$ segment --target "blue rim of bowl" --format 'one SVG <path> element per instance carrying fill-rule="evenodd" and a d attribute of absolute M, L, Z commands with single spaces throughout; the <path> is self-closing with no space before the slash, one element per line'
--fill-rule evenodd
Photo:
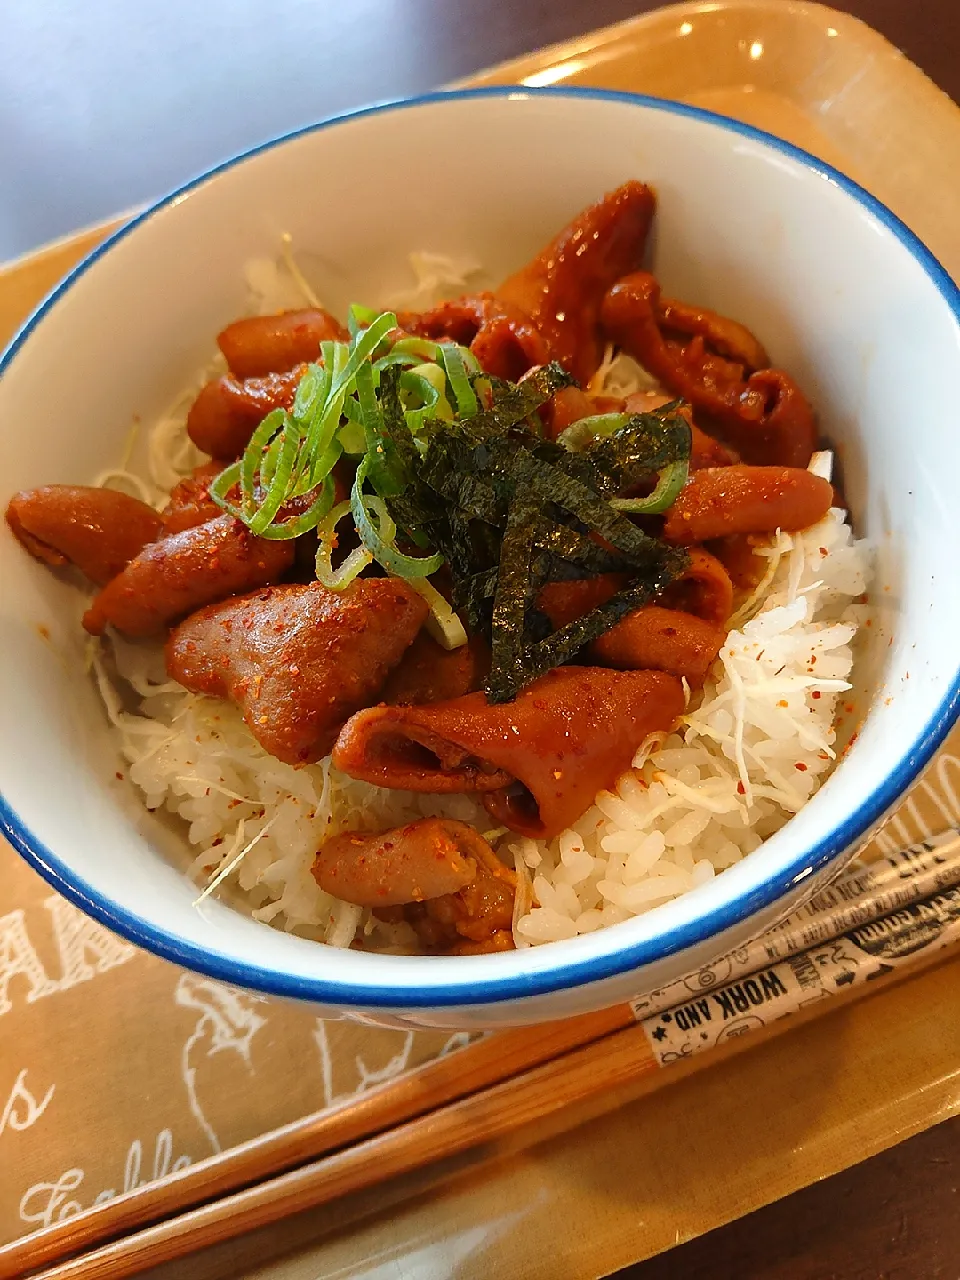
<path fill-rule="evenodd" d="M 866 835 L 892 807 L 939 747 L 960 713 L 960 665 L 951 686 L 923 731 L 859 808 L 826 839 L 796 855 L 787 866 L 692 921 L 673 926 L 656 935 L 600 956 L 574 960 L 540 972 L 417 987 L 334 981 L 282 973 L 195 946 L 104 898 L 41 843 L 0 795 L 0 830 L 30 865 L 62 895 L 103 924 L 135 944 L 170 961 L 216 979 L 269 994 L 363 1009 L 415 1009 L 496 1004 L 586 985 L 614 977 L 704 943 L 781 898 L 800 881 L 821 870 Z M 87 270 L 137 227 L 187 193 L 246 160 L 295 139 L 356 119 L 448 101 L 510 97 L 596 100 L 640 107 L 694 119 L 765 145 L 836 185 L 889 230 L 924 270 L 960 324 L 960 291 L 934 255 L 895 214 L 857 183 L 809 153 L 762 130 L 698 107 L 639 94 L 588 87 L 508 85 L 441 91 L 360 108 L 281 135 L 222 162 L 180 186 L 131 219 L 87 255 L 42 302 L 23 325 L 0 358 L 0 376 L 46 314 Z"/>

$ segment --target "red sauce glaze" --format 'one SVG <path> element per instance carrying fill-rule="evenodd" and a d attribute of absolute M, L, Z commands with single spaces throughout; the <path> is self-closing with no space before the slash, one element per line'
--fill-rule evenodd
<path fill-rule="evenodd" d="M 232 599 L 196 612 L 173 631 L 165 649 L 169 675 L 192 691 L 232 699 L 240 707 L 248 727 L 267 752 L 292 765 L 315 760 L 327 753 L 344 721 L 376 698 L 390 669 L 398 662 L 425 620 L 428 609 L 422 597 L 399 579 L 360 579 L 341 592 L 330 591 L 319 583 L 282 585 Z"/>
<path fill-rule="evenodd" d="M 440 793 L 483 791 L 485 805 L 497 821 L 527 835 L 545 838 L 559 833 L 588 807 L 598 790 L 611 784 L 629 764 L 643 739 L 655 729 L 669 729 L 684 708 L 681 682 L 667 673 L 648 671 L 619 672 L 590 667 L 565 667 L 549 672 L 520 693 L 513 703 L 490 705 L 482 693 L 421 707 L 375 707 L 359 713 L 346 724 L 333 749 L 334 764 L 349 775 L 382 786 Z"/>
<path fill-rule="evenodd" d="M 584 210 L 533 260 L 494 290 L 497 297 L 516 306 L 535 323 L 555 358 L 585 385 L 600 365 L 603 347 L 598 322 L 604 295 L 619 279 L 640 267 L 655 208 L 654 192 L 644 184 L 633 180 L 607 194 L 601 201 Z"/>
<path fill-rule="evenodd" d="M 248 378 L 242 381 L 231 373 L 208 382 L 199 393 L 188 414 L 187 429 L 190 438 L 200 450 L 218 459 L 233 460 L 243 453 L 255 428 L 268 413 L 277 408 L 289 409 L 292 405 L 304 370 L 299 366 L 289 371 Z"/>
<path fill-rule="evenodd" d="M 272 315 L 247 317 L 229 324 L 218 336 L 217 341 L 231 372 L 242 380 L 290 370 L 300 364 L 318 360 L 321 340 L 347 340 L 348 332 L 337 319 L 321 308 L 282 311 Z"/>
<path fill-rule="evenodd" d="M 101 586 L 119 573 L 145 546 L 163 534 L 163 520 L 154 509 L 136 498 L 112 489 L 66 485 L 49 485 L 16 493 L 5 510 L 7 523 L 22 545 L 35 557 L 55 567 L 73 563 L 94 583 Z"/>
<path fill-rule="evenodd" d="M 216 519 L 163 538 L 147 546 L 97 594 L 83 618 L 83 626 L 93 634 L 100 634 L 108 624 L 131 638 L 160 634 L 167 626 L 204 605 L 280 579 L 294 562 L 294 543 L 254 537 L 240 521 L 225 513 Z"/>
<path fill-rule="evenodd" d="M 773 533 L 779 528 L 789 532 L 805 529 L 821 519 L 833 503 L 833 489 L 829 482 L 803 469 L 793 467 L 736 465 L 731 467 L 705 469 L 694 473 L 667 514 L 663 529 L 663 537 L 674 544 L 688 545 L 736 534 Z"/>

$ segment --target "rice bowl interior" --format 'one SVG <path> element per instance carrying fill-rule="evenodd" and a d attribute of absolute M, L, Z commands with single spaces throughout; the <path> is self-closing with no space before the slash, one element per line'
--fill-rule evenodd
<path fill-rule="evenodd" d="M 776 533 L 759 549 L 769 566 L 752 592 L 742 592 L 720 660 L 703 690 L 696 690 L 679 731 L 644 744 L 631 768 L 573 826 L 547 842 L 502 831 L 491 836 L 501 857 L 519 871 L 513 931 L 517 947 L 563 940 L 643 914 L 707 881 L 757 848 L 802 806 L 835 764 L 836 716 L 850 688 L 855 635 L 868 616 L 869 549 L 856 540 L 840 508 L 801 534 Z M 237 710 L 222 700 L 189 693 L 166 676 L 161 645 L 127 643 L 115 634 L 100 647 L 91 641 L 91 661 L 133 781 L 149 808 L 181 817 L 194 855 L 186 866 L 205 896 L 234 884 L 228 900 L 260 921 L 336 946 L 354 945 L 401 952 L 416 945 L 406 929 L 379 922 L 372 912 L 323 893 L 311 872 L 317 848 L 338 831 L 379 831 L 435 815 L 469 823 L 484 834 L 496 831 L 477 799 L 469 795 L 439 796 L 378 788 L 338 771 L 329 759 L 298 769 L 273 758 L 257 744 Z M 221 357 L 210 364 L 161 419 L 147 428 L 147 477 L 112 467 L 96 481 L 130 491 L 162 508 L 173 485 L 204 459 L 185 433 L 187 410 L 204 382 L 225 368 Z M 246 263 L 251 312 L 268 315 L 323 299 L 323 279 L 306 280 L 289 242 L 279 256 Z M 375 305 L 424 308 L 484 281 L 482 266 L 421 251 L 409 255 L 415 285 L 408 294 L 372 299 Z M 652 377 L 629 358 L 612 351 L 595 379 L 597 391 L 624 395 L 657 387 Z M 833 455 L 819 453 L 811 464 L 830 478 Z"/>

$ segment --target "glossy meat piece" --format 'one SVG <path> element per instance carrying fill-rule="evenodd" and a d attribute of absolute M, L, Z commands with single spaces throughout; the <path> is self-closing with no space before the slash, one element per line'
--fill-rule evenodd
<path fill-rule="evenodd" d="M 512 703 L 491 706 L 480 692 L 447 702 L 418 707 L 375 707 L 359 713 L 345 725 L 332 752 L 335 765 L 353 777 L 382 786 L 437 793 L 479 791 L 488 810 L 497 822 L 533 838 L 555 836 L 584 812 L 600 789 L 610 786 L 631 761 L 642 740 L 653 730 L 668 729 L 684 708 L 680 681 L 660 671 L 618 672 L 599 668 L 567 667 L 554 670 L 524 689 Z"/>
<path fill-rule="evenodd" d="M 169 675 L 192 691 L 231 699 L 240 707 L 248 727 L 267 752 L 288 764 L 311 762 L 327 754 L 344 720 L 375 699 L 389 670 L 396 664 L 424 622 L 429 609 L 422 597 L 399 579 L 359 579 L 341 592 L 330 591 L 317 582 L 278 586 L 213 605 L 187 618 L 170 636 L 165 653 Z"/>
<path fill-rule="evenodd" d="M 411 904 L 403 909 L 404 918 L 411 924 L 423 945 L 447 954 L 480 954 L 513 949 L 512 921 L 516 884 L 515 874 L 501 863 L 490 850 L 489 857 L 477 863 L 477 875 L 460 892 L 429 900 L 421 904 Z"/>
<path fill-rule="evenodd" d="M 750 333 L 726 318 L 702 311 L 694 313 L 704 322 L 696 329 L 671 328 L 668 318 L 689 317 L 693 309 L 661 297 L 659 284 L 650 273 L 636 272 L 611 287 L 602 304 L 601 319 L 605 333 L 626 350 L 669 390 L 689 401 L 695 411 L 709 416 L 709 424 L 750 463 L 806 467 L 818 438 L 812 409 L 800 390 L 784 371 L 753 367 L 749 361 L 767 357 Z"/>
<path fill-rule="evenodd" d="M 251 535 L 243 524 L 226 513 L 214 520 L 165 537 L 149 545 L 98 593 L 84 616 L 82 625 L 93 634 L 100 634 L 108 624 L 127 636 L 140 637 L 160 633 L 170 624 L 204 605 L 280 579 L 293 563 L 294 547 L 292 542 L 261 539 Z"/>
<path fill-rule="evenodd" d="M 168 502 L 161 514 L 165 533 L 170 534 L 191 528 L 217 518 L 222 514 L 222 510 L 209 495 L 209 486 L 223 468 L 222 462 L 213 461 L 196 467 L 191 476 L 185 477 L 171 491 Z"/>
<path fill-rule="evenodd" d="M 606 666 L 628 670 L 658 670 L 685 677 L 691 685 L 698 686 L 703 683 L 726 638 L 726 629 L 688 612 L 649 605 L 632 613 L 591 644 L 590 653 L 592 659 Z"/>
<path fill-rule="evenodd" d="M 658 670 L 685 677 L 693 686 L 701 684 L 724 642 L 727 630 L 723 625 L 688 611 L 652 604 L 633 611 L 590 644 L 587 651 L 592 661 L 602 665 L 628 670 Z M 541 591 L 538 603 L 555 627 L 560 627 L 580 617 L 613 596 L 623 583 L 616 575 L 602 575 L 592 579 L 547 584 Z M 717 601 L 710 599 L 707 606 L 711 613 L 716 612 Z M 725 594 L 732 596 L 732 588 Z"/>
<path fill-rule="evenodd" d="M 764 348 L 752 333 L 737 321 L 709 310 L 676 300 L 661 297 L 657 308 L 660 325 L 665 330 L 690 337 L 700 336 L 705 344 L 720 355 L 739 363 L 750 372 L 769 367 L 770 361 Z"/>
<path fill-rule="evenodd" d="M 231 373 L 208 382 L 201 390 L 190 409 L 187 420 L 188 435 L 200 450 L 218 459 L 234 460 L 242 454 L 254 430 L 268 413 L 277 408 L 289 409 L 294 402 L 297 386 L 303 374 L 303 366 L 298 366 L 290 371 L 249 378 L 242 381 Z"/>
<path fill-rule="evenodd" d="M 397 907 L 374 907 L 374 914 L 379 919 L 395 923 L 404 921 L 414 929 L 421 950 L 435 954 L 482 954 L 513 949 L 512 920 L 516 883 L 515 873 L 503 864 L 485 842 L 481 840 L 485 851 L 477 856 L 475 876 L 458 892 Z"/>
<path fill-rule="evenodd" d="M 599 329 L 600 309 L 605 294 L 617 280 L 639 269 L 656 203 L 651 188 L 631 180 L 579 214 L 533 261 L 503 282 L 495 291 L 498 298 L 513 304 L 530 317 L 558 360 L 585 386 L 600 365 L 603 344 Z"/>
<path fill-rule="evenodd" d="M 348 331 L 331 315 L 321 308 L 283 311 L 272 315 L 245 317 L 227 326 L 216 339 L 231 371 L 237 378 L 246 379 L 292 370 L 296 365 L 318 360 L 321 340 L 348 340 Z"/>
<path fill-rule="evenodd" d="M 563 431 L 574 423 L 599 412 L 593 400 L 580 387 L 571 386 L 562 389 L 554 394 L 540 411 L 545 427 L 545 433 L 549 439 L 556 440 Z"/>
<path fill-rule="evenodd" d="M 807 528 L 820 520 L 833 503 L 833 489 L 829 482 L 804 469 L 788 467 L 736 465 L 717 469 L 705 469 L 694 473 L 666 515 L 662 537 L 675 544 L 687 545 L 736 534 L 771 533 L 779 529 L 792 532 Z"/>
<path fill-rule="evenodd" d="M 490 664 L 489 648 L 480 636 L 476 636 L 455 650 L 446 650 L 425 631 L 421 631 L 389 676 L 381 692 L 381 701 L 391 705 L 416 705 L 448 700 L 479 689 L 489 670 Z"/>
<path fill-rule="evenodd" d="M 94 583 L 102 585 L 119 573 L 145 546 L 163 534 L 163 520 L 154 509 L 136 498 L 109 488 L 65 485 L 50 485 L 16 493 L 7 505 L 6 516 L 9 527 L 24 547 L 39 560 L 54 566 L 73 563 Z"/>
<path fill-rule="evenodd" d="M 725 623 L 732 610 L 733 586 L 724 566 L 716 557 L 700 548 L 691 548 L 689 565 L 681 577 L 658 597 L 658 603 L 667 603 L 673 608 L 682 609 L 718 625 Z M 539 592 L 538 606 L 547 616 L 554 627 L 563 626 L 606 602 L 630 580 L 626 575 L 607 573 L 590 578 L 546 583 Z"/>
<path fill-rule="evenodd" d="M 487 842 L 466 823 L 432 817 L 377 834 L 355 831 L 343 833 L 325 842 L 317 854 L 312 871 L 321 889 L 344 901 L 367 907 L 385 907 L 417 902 L 457 893 L 477 877 L 478 859 L 484 854 L 495 857 Z"/>
<path fill-rule="evenodd" d="M 532 368 L 547 362 L 552 358 L 550 347 L 526 314 L 488 292 L 441 303 L 425 313 L 398 312 L 398 323 L 405 332 L 435 340 L 448 339 L 470 348 L 483 370 L 498 377 L 515 381 Z"/>
<path fill-rule="evenodd" d="M 689 565 L 680 578 L 669 586 L 658 598 L 658 603 L 693 614 L 719 626 L 725 625 L 733 610 L 733 583 L 723 563 L 716 557 L 702 548 L 691 547 Z"/>

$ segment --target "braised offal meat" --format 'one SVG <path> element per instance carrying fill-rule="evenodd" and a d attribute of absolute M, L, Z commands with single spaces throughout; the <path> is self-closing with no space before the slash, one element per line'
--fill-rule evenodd
<path fill-rule="evenodd" d="M 690 402 L 695 413 L 705 413 L 709 424 L 750 463 L 806 467 L 815 448 L 817 433 L 812 409 L 800 389 L 785 372 L 767 367 L 767 354 L 749 331 L 730 319 L 662 297 L 659 283 L 651 274 L 639 271 L 619 280 L 607 293 L 600 312 L 603 330 L 672 392 Z"/>
<path fill-rule="evenodd" d="M 220 517 L 224 513 L 210 495 L 210 486 L 222 470 L 222 464 L 214 461 L 195 468 L 192 474 L 179 481 L 170 492 L 169 499 L 161 514 L 165 533 L 170 534 L 194 527 Z"/>
<path fill-rule="evenodd" d="M 469 347 L 483 369 L 501 378 L 515 380 L 532 367 L 545 363 L 551 358 L 551 350 L 546 340 L 530 318 L 523 311 L 488 292 L 441 303 L 424 313 L 398 312 L 398 324 L 409 333 L 437 340 L 445 338 Z"/>
<path fill-rule="evenodd" d="M 597 323 L 605 294 L 620 279 L 640 266 L 655 208 L 655 199 L 650 187 L 632 180 L 605 196 L 602 200 L 583 211 L 532 261 L 496 288 L 496 296 L 528 315 L 549 346 L 552 355 L 584 385 L 599 367 L 603 347 Z"/>
<path fill-rule="evenodd" d="M 282 578 L 292 565 L 295 551 L 293 542 L 267 540 L 253 536 L 241 522 L 227 513 L 216 519 L 163 538 L 148 545 L 97 594 L 83 618 L 83 626 L 92 634 L 101 634 L 108 624 L 131 638 L 160 634 L 172 623 L 204 605 Z"/>
<path fill-rule="evenodd" d="M 267 752 L 287 763 L 300 764 L 325 756 L 346 718 L 375 699 L 390 669 L 397 663 L 425 620 L 428 610 L 423 598 L 399 579 L 359 579 L 344 591 L 332 592 L 317 582 L 280 586 L 225 601 L 194 614 L 173 631 L 167 643 L 166 662 L 169 675 L 191 691 L 230 698 L 240 707 L 248 727 Z"/>
<path fill-rule="evenodd" d="M 464 645 L 452 650 L 446 650 L 426 632 L 422 630 L 390 674 L 381 692 L 381 700 L 392 705 L 414 705 L 448 700 L 479 689 L 489 669 L 490 659 L 489 649 L 482 637 L 474 636 Z"/>
<path fill-rule="evenodd" d="M 702 469 L 692 476 L 667 514 L 662 535 L 670 542 L 687 545 L 738 534 L 774 533 L 778 528 L 790 532 L 806 529 L 824 517 L 833 503 L 833 489 L 829 482 L 803 468 L 737 466 Z"/>
<path fill-rule="evenodd" d="M 483 693 L 419 707 L 375 707 L 358 713 L 345 725 L 332 751 L 335 765 L 351 776 L 381 786 L 439 793 L 478 791 L 495 820 L 525 835 L 548 838 L 559 833 L 586 809 L 599 790 L 615 782 L 649 732 L 670 727 L 683 709 L 683 692 L 677 677 L 654 671 L 621 672 L 589 667 L 556 669 L 523 690 L 512 703 L 490 705 Z"/>
<path fill-rule="evenodd" d="M 239 379 L 257 378 L 290 370 L 301 364 L 317 360 L 321 341 L 327 340 L 343 340 L 349 335 L 337 319 L 321 308 L 286 311 L 271 315 L 248 317 L 231 323 L 218 336 L 217 341 L 231 372 Z"/>
<path fill-rule="evenodd" d="M 317 854 L 312 871 L 321 889 L 342 900 L 373 909 L 379 918 L 393 922 L 403 921 L 412 927 L 421 945 L 429 951 L 462 954 L 509 949 L 513 946 L 511 931 L 516 875 L 501 862 L 485 839 L 466 823 L 436 818 L 426 818 L 383 833 L 347 832 L 325 842 Z"/>
<path fill-rule="evenodd" d="M 64 485 L 50 485 L 15 493 L 6 510 L 7 523 L 22 545 L 36 558 L 57 568 L 71 562 L 95 584 L 103 585 L 120 572 L 143 548 L 161 535 L 165 525 L 157 512 L 145 503 L 124 493 L 105 488 Z"/>
<path fill-rule="evenodd" d="M 477 876 L 477 860 L 485 854 L 494 856 L 489 846 L 475 830 L 465 823 L 438 818 L 428 818 L 378 834 L 350 831 L 326 841 L 317 854 L 312 873 L 321 888 L 342 900 L 362 906 L 383 907 L 418 902 L 458 892 Z"/>
<path fill-rule="evenodd" d="M 187 420 L 187 431 L 197 448 L 215 458 L 227 461 L 240 457 L 254 430 L 263 418 L 274 409 L 289 409 L 293 403 L 304 367 L 298 366 L 291 370 L 240 379 L 232 373 L 213 379 L 202 388 L 190 409 Z"/>

